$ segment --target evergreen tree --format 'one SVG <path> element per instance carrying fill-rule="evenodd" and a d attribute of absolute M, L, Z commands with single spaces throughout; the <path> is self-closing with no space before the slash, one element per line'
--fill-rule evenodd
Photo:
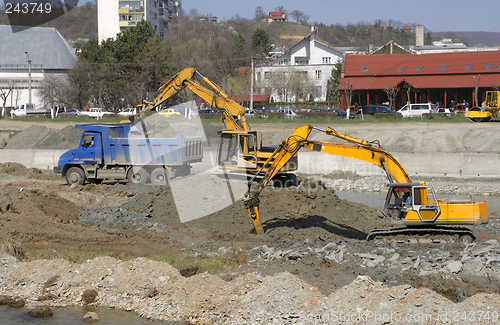
<path fill-rule="evenodd" d="M 270 37 L 265 30 L 258 28 L 257 28 L 252 36 L 252 50 L 255 55 L 268 57 L 270 52 L 273 48 L 272 42 Z"/>

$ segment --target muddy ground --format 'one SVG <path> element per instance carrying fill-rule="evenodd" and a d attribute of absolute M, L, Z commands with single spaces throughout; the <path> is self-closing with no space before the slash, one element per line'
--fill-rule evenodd
<path fill-rule="evenodd" d="M 117 267 L 131 258 L 142 257 L 171 261 L 188 261 L 197 267 L 185 268 L 180 264 L 178 277 L 204 274 L 208 267 L 197 262 L 221 259 L 221 265 L 211 270 L 210 281 L 198 279 L 204 286 L 214 282 L 222 287 L 247 280 L 247 291 L 234 293 L 243 306 L 248 294 L 256 295 L 246 307 L 233 308 L 228 301 L 210 301 L 213 305 L 212 311 L 190 307 L 189 311 L 142 313 L 149 318 L 223 322 L 227 319 L 257 319 L 251 310 L 285 301 L 290 298 L 282 293 L 288 290 L 299 290 L 294 286 L 310 286 L 312 291 L 292 299 L 311 301 L 310 305 L 295 312 L 313 312 L 317 306 L 311 302 L 323 300 L 322 308 L 330 308 L 343 290 L 349 290 L 352 299 L 368 299 L 375 309 L 377 296 L 396 295 L 383 290 L 399 290 L 408 294 L 408 287 L 427 291 L 416 294 L 428 294 L 448 303 L 455 304 L 481 300 L 486 293 L 491 301 L 499 300 L 500 288 L 498 265 L 500 261 L 500 248 L 496 240 L 472 243 L 446 238 L 434 242 L 429 238 L 420 238 L 418 243 L 411 237 L 402 242 L 384 241 L 367 242 L 363 240 L 370 230 L 388 227 L 388 223 L 378 211 L 367 206 L 338 199 L 333 188 L 314 179 L 302 176 L 300 186 L 287 189 L 268 187 L 261 194 L 261 213 L 265 235 L 256 235 L 241 200 L 234 197 L 234 203 L 193 221 L 181 224 L 171 186 L 135 186 L 122 182 L 108 182 L 72 187 L 67 186 L 64 180 L 48 171 L 29 169 L 16 163 L 0 164 L 0 237 L 4 243 L 20 244 L 26 254 L 24 267 L 5 259 L 5 270 L 22 269 L 40 258 L 68 260 L 70 264 L 97 261 L 96 253 L 118 259 L 105 261 Z M 405 150 L 428 152 L 447 150 L 485 152 L 485 146 L 471 147 L 484 142 L 485 133 L 497 132 L 490 123 L 481 128 L 473 124 L 418 124 L 413 126 L 406 124 L 338 125 L 339 131 L 368 139 L 374 136 L 390 139 L 381 144 L 388 150 L 397 148 L 403 140 Z M 23 148 L 49 146 L 70 147 L 78 138 L 70 129 L 10 124 L 9 128 L 25 130 L 6 142 L 7 146 Z M 271 142 L 291 132 L 296 125 L 255 125 L 264 132 L 264 142 Z M 23 295 L 33 306 L 37 304 L 38 290 L 27 291 L 11 285 L 0 291 L 0 295 Z M 292 323 L 299 318 L 280 309 L 277 315 L 258 316 L 278 323 Z M 216 192 L 221 181 L 208 174 L 199 184 L 202 192 Z M 498 213 L 492 212 L 490 225 L 479 229 L 495 233 L 499 225 Z M 412 136 L 395 142 L 388 134 L 392 132 L 400 133 L 403 129 Z M 87 286 L 103 292 L 107 284 L 98 279 Z M 274 281 L 284 287 L 265 290 L 258 285 Z M 102 296 L 101 305 L 128 309 L 117 303 L 113 305 L 108 299 Z M 218 125 L 208 125 L 205 129 L 208 137 L 215 135 Z M 79 303 L 76 294 L 63 304 Z M 40 277 L 37 285 L 43 287 L 48 278 Z M 433 132 L 438 136 L 430 144 L 427 137 Z M 498 152 L 498 143 L 491 143 L 491 151 Z M 189 203 L 202 207 L 206 202 L 202 200 Z M 52 305 L 62 305 L 63 293 L 58 292 L 60 300 Z M 184 188 L 188 197 L 196 188 Z M 142 309 L 138 306 L 129 309 L 141 314 Z M 488 186 L 499 186 L 495 181 L 487 180 Z M 0 277 L 0 281 L 12 281 L 12 277 Z M 328 175 L 332 180 L 346 175 Z M 65 282 L 61 279 L 59 285 L 63 291 Z M 120 290 L 120 296 L 133 289 Z M 45 136 L 33 137 L 30 131 Z M 63 276 L 61 270 L 52 275 Z M 411 305 L 420 307 L 418 300 Z M 282 302 L 283 309 L 291 307 Z M 408 149 L 410 141 L 415 149 Z M 464 184 L 471 181 L 455 180 Z M 446 130 L 457 138 L 448 136 Z M 366 280 L 369 286 L 361 285 Z"/>

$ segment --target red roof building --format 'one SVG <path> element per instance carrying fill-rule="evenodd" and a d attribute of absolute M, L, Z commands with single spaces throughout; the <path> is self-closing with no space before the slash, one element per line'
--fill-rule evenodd
<path fill-rule="evenodd" d="M 268 13 L 270 14 L 268 15 L 264 15 L 263 17 L 263 21 L 272 22 L 285 22 L 287 21 L 286 12 L 284 11 L 272 11 Z"/>
<path fill-rule="evenodd" d="M 344 61 L 343 71 L 341 81 L 341 90 L 349 85 L 358 95 L 352 97 L 352 105 L 361 98 L 360 106 L 365 106 L 371 104 L 378 104 L 388 101 L 384 89 L 397 87 L 399 91 L 394 101 L 393 107 L 398 108 L 407 103 L 407 87 L 411 86 L 410 99 L 411 103 L 426 102 L 439 102 L 442 106 L 447 107 L 452 99 L 457 103 L 466 101 L 472 105 L 474 100 L 475 81 L 479 83 L 478 96 L 480 105 L 484 98 L 485 91 L 500 86 L 500 51 L 481 51 L 477 52 L 442 53 L 422 54 L 347 55 Z"/>

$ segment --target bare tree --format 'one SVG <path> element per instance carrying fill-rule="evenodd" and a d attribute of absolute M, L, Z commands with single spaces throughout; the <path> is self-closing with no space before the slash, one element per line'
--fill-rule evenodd
<path fill-rule="evenodd" d="M 407 104 L 409 105 L 411 103 L 410 94 L 411 96 L 411 91 L 413 87 L 410 83 L 406 82 L 404 86 L 405 90 L 406 88 L 407 96 Z"/>
<path fill-rule="evenodd" d="M 45 106 L 49 105 L 51 108 L 65 104 L 65 90 L 68 84 L 68 80 L 66 76 L 62 75 L 46 75 L 43 80 L 40 87 L 37 91 L 38 95 L 40 96 Z"/>
<path fill-rule="evenodd" d="M 397 85 L 393 87 L 388 87 L 384 88 L 384 92 L 385 92 L 389 100 L 389 104 L 390 108 L 393 108 L 393 103 L 394 99 L 397 95 L 399 91 L 399 87 Z"/>
<path fill-rule="evenodd" d="M 307 21 L 309 18 L 309 16 L 304 14 L 302 11 L 297 10 L 293 10 L 290 14 L 295 20 L 297 22 L 307 23 Z"/>
<path fill-rule="evenodd" d="M 254 21 L 256 22 L 261 22 L 264 16 L 264 12 L 262 7 L 260 6 L 259 6 L 255 8 L 255 12 Z"/>
<path fill-rule="evenodd" d="M 346 119 L 349 119 L 351 102 L 352 100 L 353 87 L 348 78 L 347 82 L 341 82 L 340 85 L 341 83 L 344 87 L 344 92 L 347 102 Z"/>
<path fill-rule="evenodd" d="M 475 87 L 474 90 L 475 107 L 477 107 L 479 106 L 478 91 L 480 83 L 481 76 L 479 75 L 478 74 L 478 78 L 476 82 L 476 78 L 474 75 L 473 78 Z"/>
<path fill-rule="evenodd" d="M 11 86 L 6 89 L 2 88 L 0 88 L 0 97 L 2 100 L 3 101 L 2 110 L 0 117 L 5 117 L 6 111 L 6 102 L 13 89 L 12 86 Z"/>

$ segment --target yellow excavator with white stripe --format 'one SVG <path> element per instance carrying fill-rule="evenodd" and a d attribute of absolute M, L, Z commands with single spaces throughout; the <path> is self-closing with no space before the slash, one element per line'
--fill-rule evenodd
<path fill-rule="evenodd" d="M 248 191 L 244 198 L 244 204 L 252 220 L 256 233 L 262 233 L 262 227 L 259 212 L 259 194 L 287 162 L 290 157 L 294 157 L 301 148 L 357 159 L 371 163 L 379 167 L 385 171 L 390 183 L 382 213 L 392 223 L 403 227 L 375 230 L 368 234 L 367 240 L 380 235 L 418 233 L 445 234 L 469 236 L 475 238 L 469 229 L 448 226 L 483 224 L 488 222 L 487 201 L 475 202 L 472 198 L 456 200 L 438 199 L 432 187 L 424 182 L 413 182 L 404 168 L 396 158 L 382 148 L 377 141 L 370 142 L 340 133 L 331 128 L 321 129 L 308 124 L 296 129 L 273 153 L 263 167 L 267 170 L 255 187 L 255 181 L 261 172 L 256 173 L 249 183 Z M 313 129 L 346 141 L 346 143 L 339 143 L 307 140 Z"/>

